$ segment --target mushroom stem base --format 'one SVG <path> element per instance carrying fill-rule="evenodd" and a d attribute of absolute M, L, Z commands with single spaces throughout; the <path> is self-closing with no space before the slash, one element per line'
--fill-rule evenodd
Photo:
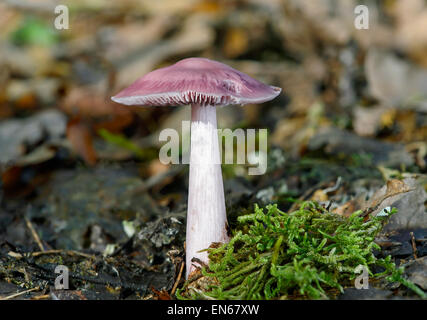
<path fill-rule="evenodd" d="M 224 243 L 229 241 L 222 174 L 218 139 L 216 113 L 216 107 L 212 106 L 206 106 L 192 105 L 191 142 L 188 207 L 187 211 L 186 256 L 186 279 L 199 263 L 191 261 L 193 257 L 198 259 L 203 263 L 208 264 L 208 259 L 207 252 L 197 252 L 209 247 L 214 242 L 220 242 Z"/>

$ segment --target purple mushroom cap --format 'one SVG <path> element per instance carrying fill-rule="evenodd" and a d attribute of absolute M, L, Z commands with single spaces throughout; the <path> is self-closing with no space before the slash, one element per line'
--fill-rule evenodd
<path fill-rule="evenodd" d="M 162 106 L 196 104 L 213 106 L 235 104 L 262 103 L 273 99 L 281 93 L 281 88 L 267 85 L 225 64 L 204 58 L 190 58 L 179 61 L 173 65 L 155 70 L 140 78 L 131 85 L 112 98 L 113 101 L 127 105 L 154 106 Z"/>

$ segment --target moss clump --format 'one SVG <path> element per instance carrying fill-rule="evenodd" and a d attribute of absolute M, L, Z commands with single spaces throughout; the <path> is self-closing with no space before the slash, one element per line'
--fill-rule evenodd
<path fill-rule="evenodd" d="M 268 205 L 265 210 L 255 205 L 255 212 L 238 218 L 239 226 L 230 242 L 219 247 L 208 249 L 210 260 L 208 268 L 202 268 L 202 275 L 213 278 L 211 284 L 202 290 L 191 290 L 190 283 L 186 283 L 183 289 L 177 292 L 177 297 L 199 299 L 203 298 L 226 299 L 259 299 L 304 298 L 314 299 L 329 298 L 325 290 L 329 293 L 343 291 L 344 285 L 353 286 L 352 281 L 359 275 L 354 272 L 358 265 L 364 265 L 373 279 L 388 276 L 389 281 L 398 281 L 411 288 L 420 295 L 425 295 L 419 288 L 402 278 L 403 270 L 396 268 L 390 256 L 385 259 L 377 259 L 372 252 L 381 248 L 374 242 L 375 237 L 382 228 L 386 217 L 364 217 L 361 211 L 357 211 L 347 218 L 329 212 L 315 202 L 308 201 L 302 204 L 299 210 L 288 214 L 279 210 L 276 205 Z M 382 268 L 383 272 L 374 274 L 373 270 Z"/>

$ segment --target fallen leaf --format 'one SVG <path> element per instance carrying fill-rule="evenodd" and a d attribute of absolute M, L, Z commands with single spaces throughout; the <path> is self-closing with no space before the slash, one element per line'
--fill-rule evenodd
<path fill-rule="evenodd" d="M 88 127 L 82 122 L 78 119 L 73 119 L 68 122 L 67 128 L 67 137 L 72 147 L 73 151 L 83 158 L 86 163 L 91 166 L 95 165 L 97 160 L 97 156 L 93 144 L 92 139 L 92 135 Z"/>
<path fill-rule="evenodd" d="M 365 65 L 365 70 L 370 90 L 373 96 L 380 101 L 384 106 L 398 108 L 412 108 L 421 111 L 427 112 L 427 70 L 423 69 L 416 65 L 411 64 L 406 60 L 400 59 L 396 57 L 391 53 L 387 51 L 376 49 L 370 49 L 367 54 Z"/>
<path fill-rule="evenodd" d="M 315 133 L 312 136 L 308 144 L 308 149 L 312 151 L 319 150 L 323 150 L 328 154 L 337 156 L 338 155 L 348 156 L 353 155 L 359 155 L 363 154 L 372 156 L 372 162 L 377 165 L 381 165 L 393 167 L 398 166 L 402 164 L 409 165 L 413 164 L 414 161 L 412 157 L 405 149 L 403 145 L 386 142 L 382 142 L 371 138 L 360 137 L 350 131 L 346 131 L 333 127 L 323 127 Z"/>
<path fill-rule="evenodd" d="M 225 55 L 230 58 L 234 58 L 244 53 L 248 49 L 249 41 L 246 31 L 239 28 L 234 28 L 232 27 L 227 30 L 225 37 L 225 41 L 223 49 Z"/>
<path fill-rule="evenodd" d="M 157 290 L 153 287 L 151 287 L 151 291 L 152 291 L 155 297 L 154 299 L 157 300 L 171 300 L 171 298 L 169 294 L 166 290 Z"/>
<path fill-rule="evenodd" d="M 366 137 L 372 137 L 376 135 L 381 126 L 382 122 L 383 115 L 387 110 L 386 108 L 382 107 L 367 108 L 359 106 L 354 108 L 353 119 L 353 126 L 354 130 L 358 135 Z"/>
<path fill-rule="evenodd" d="M 56 110 L 46 110 L 25 119 L 11 119 L 0 122 L 0 163 L 5 163 L 16 160 L 27 153 L 27 150 L 31 149 L 38 145 L 61 139 L 65 133 L 66 125 L 66 118 L 64 114 Z"/>
<path fill-rule="evenodd" d="M 405 273 L 408 277 L 408 279 L 425 290 L 427 290 L 427 256 L 423 257 L 412 261 L 412 262 L 405 266 Z"/>
<path fill-rule="evenodd" d="M 401 229 L 420 228 L 427 228 L 427 212 L 425 207 L 425 203 L 427 200 L 427 194 L 424 188 L 423 184 L 427 181 L 427 177 L 419 175 L 418 177 L 416 176 L 406 178 L 402 180 L 394 179 L 387 181 L 387 184 L 375 193 L 368 202 L 365 210 L 372 212 L 372 215 L 376 215 L 386 208 L 397 208 L 398 213 L 392 216 L 384 229 L 386 231 Z"/>

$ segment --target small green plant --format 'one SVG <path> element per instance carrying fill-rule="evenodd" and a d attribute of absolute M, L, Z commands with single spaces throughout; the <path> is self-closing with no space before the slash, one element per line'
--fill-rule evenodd
<path fill-rule="evenodd" d="M 134 153 L 137 157 L 142 158 L 144 157 L 144 154 L 142 150 L 135 144 L 122 134 L 115 134 L 108 131 L 104 129 L 99 129 L 98 133 L 103 139 L 110 143 L 118 146 L 128 150 Z"/>
<path fill-rule="evenodd" d="M 11 38 L 12 42 L 18 45 L 39 45 L 48 47 L 54 44 L 58 41 L 58 35 L 55 29 L 51 27 L 43 21 L 32 17 L 26 17 L 21 23 L 17 30 L 16 30 L 11 34 Z"/>
<path fill-rule="evenodd" d="M 112 133 L 105 129 L 101 129 L 97 132 L 103 139 L 109 143 L 117 146 L 131 152 L 140 159 L 147 160 L 151 160 L 157 157 L 158 153 L 156 150 L 148 148 L 141 149 L 136 143 L 132 141 L 123 134 L 118 134 Z"/>
<path fill-rule="evenodd" d="M 342 292 L 345 286 L 353 286 L 352 281 L 359 275 L 354 272 L 358 265 L 365 266 L 372 280 L 385 277 L 390 281 L 397 281 L 408 287 L 424 298 L 425 296 L 422 290 L 402 277 L 403 268 L 396 268 L 389 255 L 386 259 L 377 259 L 373 253 L 374 249 L 381 250 L 374 240 L 388 217 L 365 217 L 361 211 L 354 212 L 349 218 L 331 213 L 315 202 L 308 201 L 303 203 L 297 211 L 287 214 L 278 209 L 276 205 L 268 205 L 265 210 L 255 205 L 255 212 L 238 218 L 239 226 L 230 242 L 219 247 L 208 249 L 210 260 L 209 266 L 202 269 L 203 276 L 216 280 L 202 290 L 190 290 L 188 281 L 183 289 L 177 292 L 177 297 L 199 299 L 205 298 L 224 299 L 279 299 L 294 298 L 324 299 L 330 297 L 327 293 Z M 382 269 L 381 273 L 373 274 L 374 270 Z M 393 209 L 388 215 L 394 214 L 397 210 Z"/>

